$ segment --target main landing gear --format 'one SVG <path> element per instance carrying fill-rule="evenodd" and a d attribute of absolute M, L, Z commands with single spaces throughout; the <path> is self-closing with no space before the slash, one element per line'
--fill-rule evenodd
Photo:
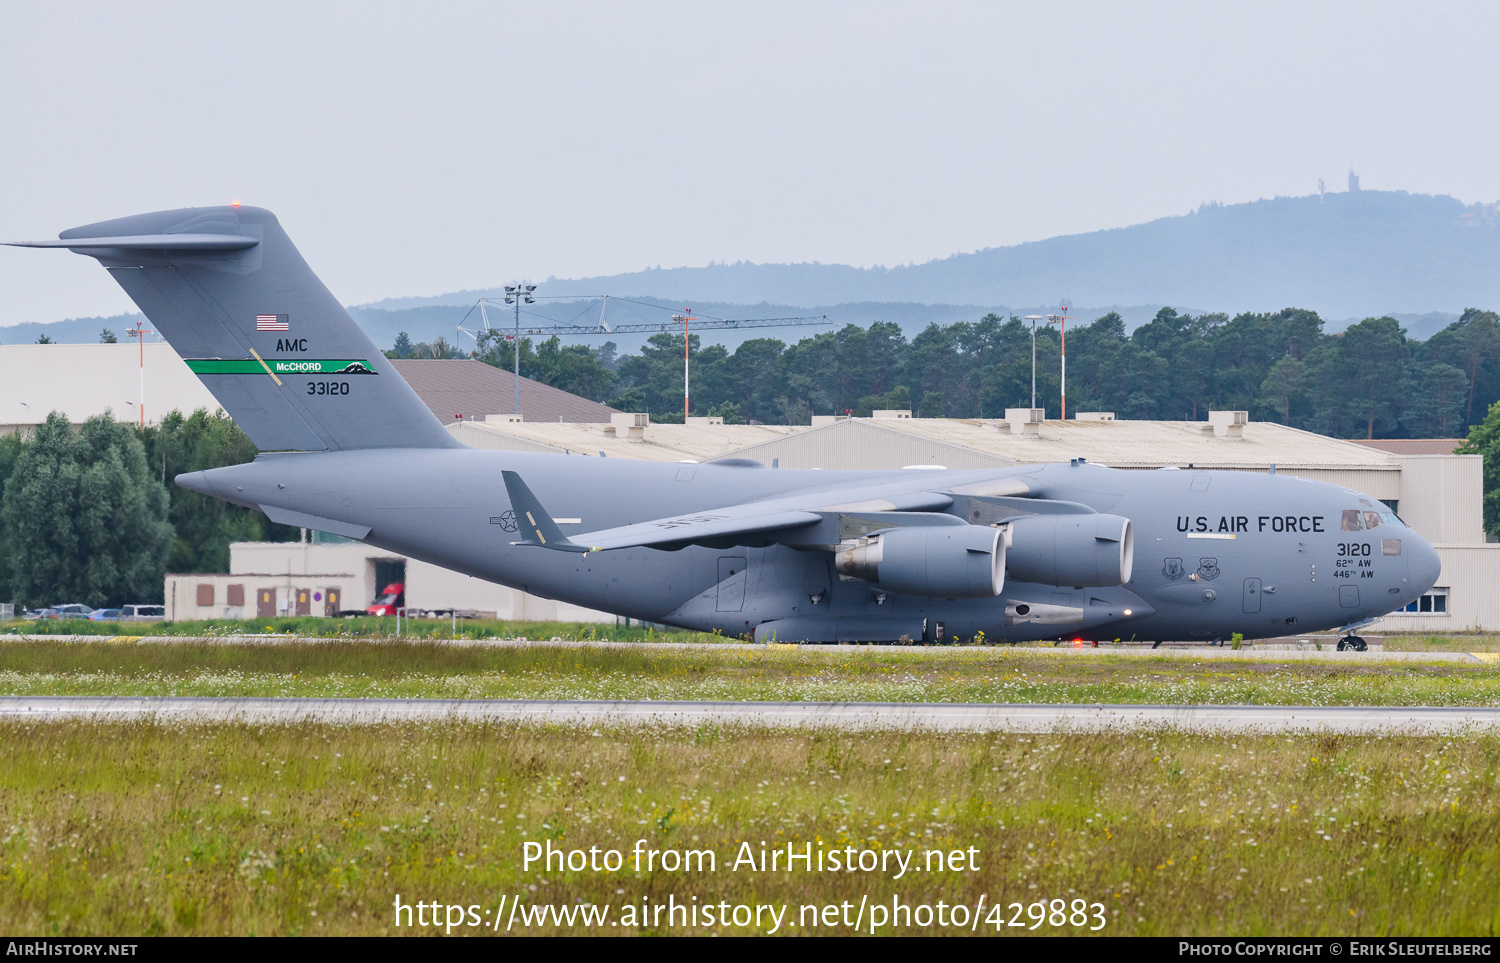
<path fill-rule="evenodd" d="M 1359 652 L 1363 652 L 1367 650 L 1367 645 L 1364 639 L 1358 636 L 1351 635 L 1340 639 L 1337 643 L 1336 648 L 1339 651 L 1351 650 Z"/>

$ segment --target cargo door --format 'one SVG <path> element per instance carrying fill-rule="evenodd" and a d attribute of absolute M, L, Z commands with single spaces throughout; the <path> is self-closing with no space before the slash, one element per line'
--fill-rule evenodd
<path fill-rule="evenodd" d="M 1261 609 L 1262 584 L 1260 578 L 1246 578 L 1244 582 L 1243 609 L 1244 613 L 1259 613 Z"/>
<path fill-rule="evenodd" d="M 747 560 L 745 556 L 725 556 L 718 559 L 718 581 L 717 612 L 742 612 L 745 597 Z"/>

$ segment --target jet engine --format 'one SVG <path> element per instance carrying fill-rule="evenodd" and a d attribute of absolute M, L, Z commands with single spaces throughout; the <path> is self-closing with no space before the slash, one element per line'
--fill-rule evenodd
<path fill-rule="evenodd" d="M 1130 580 L 1133 566 L 1133 528 L 1129 518 L 1108 514 L 1055 514 L 1023 517 L 1008 523 L 1006 565 L 1009 576 L 1019 581 L 1050 585 L 1099 587 L 1122 585 Z"/>
<path fill-rule="evenodd" d="M 994 528 L 968 525 L 902 527 L 871 535 L 840 548 L 835 557 L 835 569 L 842 575 L 863 579 L 895 593 L 940 598 L 989 598 L 998 595 L 1003 587 L 1006 568 L 1005 543 L 1001 532 Z"/>

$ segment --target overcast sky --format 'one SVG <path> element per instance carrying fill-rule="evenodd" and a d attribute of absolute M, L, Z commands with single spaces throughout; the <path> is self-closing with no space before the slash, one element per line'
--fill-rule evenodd
<path fill-rule="evenodd" d="M 516 278 L 572 277 L 730 260 L 896 264 L 1180 214 L 1203 202 L 1313 193 L 1320 177 L 1340 191 L 1352 163 L 1365 187 L 1451 194 L 1467 202 L 1500 199 L 1497 45 L 1500 5 L 1476 3 L 815 3 L 332 3 L 79 3 L 0 0 L 0 240 L 47 238 L 70 226 L 141 211 L 242 201 L 274 210 L 317 272 L 345 304 L 495 285 Z M 95 261 L 66 253 L 0 249 L 0 325 L 134 309 Z"/>

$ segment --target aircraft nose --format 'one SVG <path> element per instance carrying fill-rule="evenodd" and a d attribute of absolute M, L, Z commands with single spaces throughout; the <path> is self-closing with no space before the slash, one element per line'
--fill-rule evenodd
<path fill-rule="evenodd" d="M 1409 575 L 1414 597 L 1419 596 L 1433 587 L 1439 579 L 1441 571 L 1441 562 L 1435 548 L 1424 539 L 1416 538 L 1411 548 L 1409 560 Z"/>

